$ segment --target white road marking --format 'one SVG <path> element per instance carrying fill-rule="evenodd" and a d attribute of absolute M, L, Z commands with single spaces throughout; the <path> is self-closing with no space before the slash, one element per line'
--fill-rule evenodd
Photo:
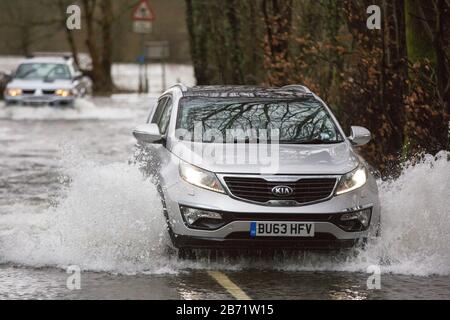
<path fill-rule="evenodd" d="M 240 300 L 252 300 L 244 291 L 233 282 L 223 273 L 219 271 L 208 271 L 208 274 L 213 278 L 232 295 L 235 299 Z"/>

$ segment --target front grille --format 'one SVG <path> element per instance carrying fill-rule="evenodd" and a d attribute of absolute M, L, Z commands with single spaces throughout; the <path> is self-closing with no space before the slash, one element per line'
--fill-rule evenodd
<path fill-rule="evenodd" d="M 322 200 L 330 197 L 335 187 L 337 180 L 336 178 L 299 178 L 299 180 L 286 182 L 280 181 L 268 181 L 262 178 L 244 177 L 230 177 L 223 177 L 230 191 L 235 197 L 255 202 L 264 203 L 271 201 L 294 201 L 300 204 L 308 203 Z M 293 190 L 293 194 L 277 196 L 272 193 L 272 189 L 278 186 L 285 186 L 289 187 Z"/>
<path fill-rule="evenodd" d="M 240 212 L 238 213 L 221 213 L 230 221 L 292 221 L 299 222 L 297 221 L 329 222 L 333 220 L 336 214 L 316 214 L 294 213 L 269 213 L 247 212 Z"/>
<path fill-rule="evenodd" d="M 43 90 L 42 92 L 44 93 L 42 94 L 51 95 L 55 94 L 55 90 Z"/>
<path fill-rule="evenodd" d="M 33 89 L 25 89 L 24 91 L 23 89 L 23 94 L 34 94 L 35 92 L 35 90 Z"/>

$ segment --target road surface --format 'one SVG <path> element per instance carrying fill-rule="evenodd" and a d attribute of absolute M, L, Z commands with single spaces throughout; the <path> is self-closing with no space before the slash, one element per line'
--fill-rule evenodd
<path fill-rule="evenodd" d="M 429 178 L 438 185 L 448 183 L 448 164 L 442 161 L 434 163 L 433 171 L 417 168 L 410 171 L 396 183 L 397 191 L 382 194 L 387 227 L 380 242 L 364 252 L 354 255 L 303 253 L 273 257 L 222 257 L 215 259 L 204 257 L 198 261 L 183 261 L 171 252 L 161 213 L 159 200 L 153 185 L 144 179 L 133 162 L 134 142 L 131 133 L 132 127 L 144 122 L 155 98 L 132 95 L 117 95 L 110 98 L 97 98 L 78 102 L 75 111 L 47 108 L 7 108 L 0 104 L 0 299 L 264 299 L 450 299 L 449 209 L 445 200 L 434 199 L 432 193 L 424 196 L 410 186 L 418 181 L 424 186 Z M 380 266 L 380 289 L 368 289 L 369 266 Z M 65 272 L 69 266 L 80 269 L 80 289 L 67 284 L 73 274 Z M 431 207 L 427 200 L 445 223 L 437 223 L 427 210 Z"/>

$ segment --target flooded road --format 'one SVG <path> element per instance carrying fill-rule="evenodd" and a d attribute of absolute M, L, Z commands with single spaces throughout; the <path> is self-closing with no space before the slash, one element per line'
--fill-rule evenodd
<path fill-rule="evenodd" d="M 132 128 L 145 121 L 155 98 L 133 95 L 118 95 L 111 97 L 78 102 L 74 111 L 48 108 L 5 108 L 0 102 L 0 299 L 229 299 L 235 297 L 221 279 L 229 280 L 251 299 L 450 299 L 450 166 L 445 154 L 408 169 L 397 181 L 381 183 L 384 233 L 379 242 L 371 244 L 366 251 L 348 255 L 338 254 L 300 253 L 275 258 L 241 257 L 211 259 L 203 258 L 197 261 L 181 261 L 171 248 L 162 217 L 160 203 L 154 186 L 144 178 L 133 163 L 134 139 L 131 134 Z M 78 266 L 81 270 L 81 290 L 69 290 L 67 286 L 67 266 Z M 367 289 L 369 266 L 380 266 L 380 290 Z M 219 278 L 212 276 L 211 272 L 219 273 Z"/>
<path fill-rule="evenodd" d="M 67 274 L 62 270 L 45 268 L 41 269 L 19 268 L 7 267 L 0 267 L 0 299 L 177 299 L 200 300 L 211 299 L 215 300 L 234 299 L 231 294 L 204 271 L 198 270 L 186 270 L 177 274 L 155 275 L 140 274 L 134 275 L 118 275 L 107 273 L 96 273 L 88 272 L 82 273 L 80 290 L 68 290 L 66 286 Z M 363 273 L 335 272 L 228 271 L 224 274 L 246 292 L 251 299 L 274 299 L 278 300 L 299 299 L 449 299 L 448 277 L 422 277 L 390 274 L 382 277 L 382 288 L 378 290 L 368 290 L 366 286 L 367 275 Z"/>

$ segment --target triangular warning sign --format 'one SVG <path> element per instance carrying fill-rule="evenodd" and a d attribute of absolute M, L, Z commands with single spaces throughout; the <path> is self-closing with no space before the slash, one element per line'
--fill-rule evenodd
<path fill-rule="evenodd" d="M 155 15 L 153 10 L 150 6 L 147 0 L 141 0 L 137 6 L 135 7 L 133 15 L 133 20 L 138 21 L 151 21 L 155 20 Z"/>

